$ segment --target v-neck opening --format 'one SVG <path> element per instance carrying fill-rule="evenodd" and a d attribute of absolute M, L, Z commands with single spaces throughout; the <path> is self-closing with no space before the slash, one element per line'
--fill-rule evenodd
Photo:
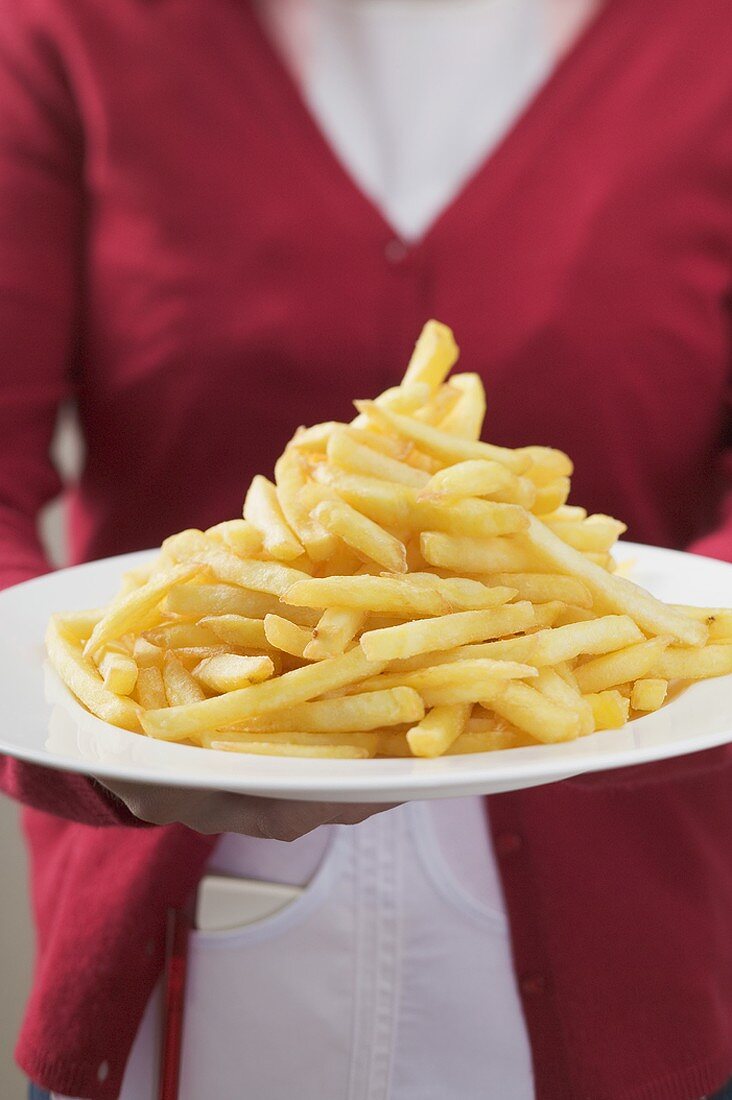
<path fill-rule="evenodd" d="M 346 217 L 369 221 L 382 243 L 398 241 L 405 255 L 415 257 L 428 248 L 453 220 L 469 208 L 474 194 L 498 183 L 502 174 L 521 158 L 522 146 L 527 150 L 531 133 L 545 116 L 548 123 L 565 89 L 576 86 L 585 70 L 591 70 L 593 59 L 604 44 L 606 33 L 625 6 L 624 0 L 605 0 L 583 27 L 573 43 L 561 55 L 545 79 L 541 81 L 513 122 L 493 148 L 483 157 L 419 237 L 414 240 L 405 240 L 376 201 L 366 192 L 333 147 L 302 94 L 293 75 L 268 34 L 255 8 L 254 0 L 245 0 L 243 7 L 251 24 L 255 44 L 270 78 L 269 92 L 279 112 L 283 130 L 302 144 L 306 162 L 326 181 L 330 205 L 338 203 Z"/>

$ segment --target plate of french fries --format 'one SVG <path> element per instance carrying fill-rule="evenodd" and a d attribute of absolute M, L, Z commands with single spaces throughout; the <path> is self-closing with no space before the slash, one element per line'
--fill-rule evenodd
<path fill-rule="evenodd" d="M 450 373 L 459 355 L 450 329 L 430 320 L 420 336 L 401 384 L 370 400 L 357 400 L 355 419 L 298 428 L 269 478 L 258 474 L 247 489 L 241 517 L 167 537 L 160 549 L 63 570 L 0 594 L 0 673 L 11 712 L 0 737 L 0 752 L 90 774 L 298 798 L 379 801 L 505 791 L 589 772 L 661 759 L 732 742 L 732 570 L 732 565 L 619 541 L 624 523 L 569 502 L 573 464 L 565 453 L 539 444 L 507 449 L 481 440 L 486 397 L 478 374 Z"/>

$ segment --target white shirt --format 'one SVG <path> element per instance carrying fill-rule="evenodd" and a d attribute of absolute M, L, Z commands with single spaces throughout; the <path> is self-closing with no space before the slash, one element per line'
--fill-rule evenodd
<path fill-rule="evenodd" d="M 234 932 L 193 934 L 186 1004 L 181 1100 L 203 1097 L 320 1100 L 436 1100 L 531 1100 L 534 1094 L 529 1045 L 511 965 L 509 931 L 501 889 L 480 798 L 405 806 L 354 827 L 325 827 L 293 844 L 224 836 L 211 863 L 217 872 L 308 886 L 301 897 L 278 914 Z M 262 22 L 336 157 L 404 241 L 420 238 L 495 148 L 595 11 L 600 0 L 258 0 Z M 119 1100 L 155 1100 L 159 1045 L 157 992 L 139 1030 Z"/>

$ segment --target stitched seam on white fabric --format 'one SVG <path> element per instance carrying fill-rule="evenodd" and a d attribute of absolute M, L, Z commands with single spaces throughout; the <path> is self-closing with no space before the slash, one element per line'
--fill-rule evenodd
<path fill-rule="evenodd" d="M 329 844 L 314 877 L 299 897 L 271 916 L 238 929 L 211 932 L 195 931 L 191 934 L 192 946 L 208 949 L 227 948 L 241 944 L 260 943 L 285 933 L 297 926 L 318 907 L 326 901 L 336 878 L 344 866 L 347 847 L 350 841 L 345 826 L 337 826 L 338 831 Z"/>
<path fill-rule="evenodd" d="M 356 827 L 353 832 L 354 848 L 356 942 L 355 947 L 354 1008 L 354 1022 L 348 1100 L 366 1100 L 365 1088 L 368 1084 L 369 1057 L 371 1048 L 371 1036 L 369 1024 L 373 1017 L 373 970 L 368 964 L 373 954 L 370 948 L 374 930 L 376 877 L 374 871 L 374 855 L 373 824 L 365 823 L 364 827 Z"/>
<path fill-rule="evenodd" d="M 508 921 L 504 913 L 480 902 L 469 893 L 452 872 L 441 850 L 432 819 L 424 804 L 417 802 L 409 804 L 409 830 L 423 869 L 444 900 L 452 907 L 483 927 L 487 924 L 508 931 Z"/>
<path fill-rule="evenodd" d="M 379 820 L 377 858 L 377 911 L 378 915 L 374 983 L 373 1037 L 369 1070 L 368 1100 L 386 1100 L 394 1032 L 394 994 L 397 947 L 397 905 L 396 898 L 398 869 L 402 844 L 401 814 L 385 815 Z"/>

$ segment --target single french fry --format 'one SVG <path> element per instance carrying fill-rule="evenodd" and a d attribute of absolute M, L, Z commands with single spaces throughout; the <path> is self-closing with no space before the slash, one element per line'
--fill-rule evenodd
<path fill-rule="evenodd" d="M 199 701 L 205 698 L 205 694 L 194 678 L 175 655 L 170 653 L 166 655 L 162 676 L 168 706 L 177 706 Z"/>
<path fill-rule="evenodd" d="M 134 689 L 138 675 L 138 667 L 133 657 L 127 653 L 108 647 L 103 651 L 99 665 L 99 671 L 106 689 L 118 695 L 130 695 Z"/>
<path fill-rule="evenodd" d="M 568 455 L 558 449 L 542 446 L 527 446 L 517 449 L 519 455 L 530 460 L 531 464 L 527 471 L 527 476 L 539 486 L 545 485 L 559 477 L 570 477 L 574 471 L 574 466 Z"/>
<path fill-rule="evenodd" d="M 496 606 L 511 590 L 499 588 L 493 589 L 474 581 L 471 587 L 454 585 L 450 579 L 444 580 L 437 578 L 429 585 L 416 580 L 413 575 L 379 576 L 359 575 L 307 579 L 292 586 L 282 597 L 284 604 L 324 608 L 337 607 L 400 616 L 433 616 L 459 610 L 478 610 Z"/>
<path fill-rule="evenodd" d="M 597 657 L 577 667 L 573 672 L 579 688 L 583 694 L 596 693 L 646 676 L 655 665 L 671 641 L 669 637 L 658 636 L 650 640 L 641 642 L 605 655 Z"/>
<path fill-rule="evenodd" d="M 135 697 L 142 708 L 148 711 L 168 705 L 161 668 L 155 665 L 140 667 L 135 690 Z"/>
<path fill-rule="evenodd" d="M 468 460 L 448 466 L 434 474 L 423 490 L 419 494 L 418 500 L 448 501 L 471 497 L 485 497 L 492 498 L 495 493 L 517 492 L 519 478 L 503 465 L 495 461 L 483 460 Z"/>
<path fill-rule="evenodd" d="M 225 544 L 239 556 L 246 559 L 257 556 L 263 552 L 263 541 L 260 533 L 255 526 L 244 519 L 235 519 L 222 522 L 206 530 L 205 535 Z"/>
<path fill-rule="evenodd" d="M 531 603 L 524 602 L 486 610 L 457 612 L 436 617 L 417 620 L 389 628 L 367 631 L 361 635 L 360 644 L 367 657 L 372 660 L 390 660 L 407 658 L 419 654 L 498 637 L 524 630 L 535 622 Z"/>
<path fill-rule="evenodd" d="M 286 520 L 285 516 L 279 501 L 275 485 L 262 475 L 256 475 L 252 480 L 244 502 L 244 518 L 259 532 L 266 552 L 278 560 L 291 561 L 304 553 L 304 549 Z"/>
<path fill-rule="evenodd" d="M 598 516 L 590 516 L 586 519 L 579 521 L 561 521 L 545 520 L 546 525 L 567 544 L 580 551 L 603 552 L 610 550 L 622 533 L 627 529 L 626 525 L 610 517 Z"/>
<path fill-rule="evenodd" d="M 506 585 L 515 588 L 520 599 L 527 599 L 534 603 L 557 601 L 589 609 L 593 603 L 592 594 L 584 583 L 571 576 L 545 573 L 512 573 L 506 572 L 491 576 L 491 582 L 502 586 Z"/>
<path fill-rule="evenodd" d="M 575 683 L 563 677 L 555 668 L 542 668 L 532 685 L 546 697 L 578 714 L 580 722 L 579 733 L 581 737 L 594 731 L 594 716 L 591 706 L 582 696 Z"/>
<path fill-rule="evenodd" d="M 487 728 L 481 731 L 474 731 L 469 728 L 460 735 L 447 750 L 446 755 L 455 755 L 472 754 L 480 752 L 503 751 L 510 749 L 521 748 L 537 744 L 536 739 L 520 730 L 497 728 Z M 499 720 L 493 719 L 494 727 Z"/>
<path fill-rule="evenodd" d="M 214 632 L 209 628 L 199 623 L 183 622 L 163 623 L 157 628 L 143 632 L 143 637 L 154 645 L 164 649 L 215 645 L 219 640 Z"/>
<path fill-rule="evenodd" d="M 732 673 L 732 645 L 723 643 L 713 643 L 702 648 L 670 647 L 660 654 L 654 662 L 651 671 L 653 676 L 670 680 L 674 679 L 691 680 L 705 679 L 725 675 Z"/>
<path fill-rule="evenodd" d="M 496 687 L 484 695 L 481 701 L 483 705 L 542 742 L 549 743 L 571 740 L 580 736 L 582 725 L 581 713 L 547 697 L 534 687 L 520 682 L 510 682 Z"/>
<path fill-rule="evenodd" d="M 172 733 L 184 738 L 208 729 L 232 725 L 254 716 L 285 709 L 328 692 L 354 684 L 365 678 L 379 673 L 384 666 L 367 661 L 360 648 L 356 647 L 342 656 L 312 664 L 286 673 L 279 677 L 184 707 L 161 709 L 144 715 L 143 722 L 146 732 L 153 736 L 168 736 Z"/>
<path fill-rule="evenodd" d="M 195 561 L 199 567 L 206 566 L 217 580 L 251 590 L 279 596 L 298 580 L 309 577 L 309 575 L 277 561 L 243 560 L 226 548 L 210 545 L 206 548 L 201 547 L 195 555 Z"/>
<path fill-rule="evenodd" d="M 152 666 L 162 668 L 164 656 L 164 650 L 160 647 L 153 644 L 143 637 L 139 636 L 134 639 L 132 654 L 139 669 Z"/>
<path fill-rule="evenodd" d="M 640 678 L 632 686 L 630 700 L 632 709 L 637 711 L 650 712 L 658 710 L 664 703 L 668 690 L 668 681 L 662 678 Z"/>
<path fill-rule="evenodd" d="M 648 634 L 669 634 L 687 644 L 697 646 L 703 645 L 708 633 L 706 626 L 674 610 L 625 578 L 612 576 L 566 544 L 539 520 L 532 516 L 526 537 L 537 552 L 558 571 L 572 575 L 585 583 L 596 599 L 609 609 L 629 615 Z"/>
<path fill-rule="evenodd" d="M 617 690 L 606 690 L 598 693 L 590 693 L 585 696 L 585 700 L 589 703 L 593 711 L 594 723 L 596 731 L 620 728 L 627 722 L 629 715 L 630 702 Z"/>
<path fill-rule="evenodd" d="M 72 634 L 79 642 L 84 642 L 88 639 L 97 623 L 102 619 L 105 613 L 105 608 L 96 608 L 82 611 L 58 613 L 55 618 L 66 634 Z"/>
<path fill-rule="evenodd" d="M 354 441 L 344 429 L 334 431 L 329 440 L 327 454 L 330 463 L 366 476 L 378 478 L 419 489 L 423 488 L 429 480 L 429 474 Z"/>
<path fill-rule="evenodd" d="M 266 649 L 268 644 L 263 620 L 259 618 L 249 617 L 237 614 L 223 614 L 202 617 L 199 621 L 199 626 L 208 630 L 215 636 L 216 641 L 245 648 L 253 648 Z"/>
<path fill-rule="evenodd" d="M 524 534 L 509 538 L 500 536 L 493 538 L 469 538 L 465 536 L 453 536 L 442 532 L 426 530 L 421 533 L 420 546 L 423 556 L 431 565 L 463 573 L 489 574 L 513 571 L 525 572 L 541 569 L 541 560 L 538 555 L 526 541 Z"/>
<path fill-rule="evenodd" d="M 208 617 L 231 614 L 262 619 L 264 615 L 276 608 L 278 599 L 269 594 L 250 591 L 234 585 L 213 583 L 183 585 L 172 590 L 168 595 L 164 604 L 165 610 L 172 615 L 178 615 L 198 620 Z"/>
<path fill-rule="evenodd" d="M 449 384 L 460 391 L 460 397 L 438 425 L 441 431 L 474 441 L 480 438 L 486 407 L 485 391 L 480 376 L 474 373 L 459 373 L 451 376 Z"/>
<path fill-rule="evenodd" d="M 412 525 L 414 518 L 414 505 L 416 501 L 416 492 L 410 487 L 342 470 L 327 463 L 318 463 L 312 470 L 313 479 L 317 485 L 329 487 L 343 500 L 359 512 L 380 525 L 391 528 L 405 528 Z"/>
<path fill-rule="evenodd" d="M 275 465 L 275 478 L 278 500 L 287 521 L 312 560 L 316 562 L 326 560 L 332 553 L 336 544 L 335 538 L 327 532 L 311 517 L 307 508 L 302 501 L 302 493 L 308 482 L 308 467 L 300 452 L 289 446 Z"/>
<path fill-rule="evenodd" d="M 445 531 L 454 537 L 465 536 L 478 539 L 490 539 L 494 537 L 525 531 L 528 527 L 528 513 L 517 505 L 477 499 L 463 499 L 448 504 L 426 500 L 416 501 L 411 509 L 410 526 L 417 530 Z"/>
<path fill-rule="evenodd" d="M 215 750 L 247 754 L 326 759 L 367 759 L 371 754 L 367 749 L 352 745 L 312 745 L 297 743 L 218 740 L 212 740 L 210 747 Z"/>
<path fill-rule="evenodd" d="M 406 572 L 407 567 L 405 546 L 401 542 L 373 521 L 360 513 L 343 501 L 323 501 L 314 509 L 313 514 L 317 520 L 324 528 L 340 538 L 362 558 L 375 562 L 391 572 Z"/>
<path fill-rule="evenodd" d="M 407 732 L 407 742 L 413 754 L 419 757 L 436 757 L 445 753 L 464 730 L 471 708 L 470 704 L 456 704 L 445 706 L 435 707 L 415 726 Z"/>
<path fill-rule="evenodd" d="M 412 440 L 420 449 L 447 464 L 473 459 L 484 459 L 498 461 L 516 473 L 523 473 L 526 469 L 526 463 L 520 453 L 479 441 L 464 439 L 379 406 L 375 402 L 356 401 L 356 408 L 376 424 L 393 431 L 401 437 Z"/>
<path fill-rule="evenodd" d="M 424 326 L 417 341 L 401 385 L 407 387 L 420 383 L 426 384 L 432 392 L 442 383 L 456 361 L 459 353 L 452 332 L 447 326 L 431 319 Z"/>
<path fill-rule="evenodd" d="M 536 487 L 534 499 L 530 510 L 543 518 L 547 513 L 551 514 L 557 509 L 564 505 L 569 496 L 571 486 L 569 477 L 558 477 L 545 484 Z"/>
<path fill-rule="evenodd" d="M 50 621 L 46 634 L 46 646 L 50 663 L 64 682 L 89 711 L 110 724 L 135 731 L 140 729 L 137 706 L 127 697 L 117 695 L 105 688 L 102 678 L 93 663 L 83 655 L 80 643 L 64 627 L 55 615 Z"/>
<path fill-rule="evenodd" d="M 288 619 L 271 613 L 264 618 L 264 629 L 267 641 L 274 648 L 299 658 L 303 658 L 305 649 L 312 640 L 312 632 L 297 625 Z"/>
<path fill-rule="evenodd" d="M 363 610 L 338 607 L 328 607 L 322 614 L 317 624 L 313 629 L 311 639 L 305 648 L 303 655 L 307 660 L 322 660 L 342 654 L 346 647 L 361 630 L 367 618 L 367 613 Z"/>
<path fill-rule="evenodd" d="M 172 588 L 189 580 L 201 572 L 201 564 L 186 563 L 174 566 L 164 572 L 154 575 L 138 588 L 121 597 L 113 600 L 103 618 L 96 624 L 84 648 L 84 656 L 93 656 L 108 642 L 116 640 L 125 634 L 137 629 L 149 613 L 154 611 Z"/>
<path fill-rule="evenodd" d="M 373 676 L 358 685 L 361 691 L 381 690 L 401 686 L 410 687 L 418 693 L 428 707 L 448 704 L 480 701 L 484 696 L 499 688 L 507 680 L 535 677 L 538 671 L 531 666 L 509 661 L 485 659 L 467 659 L 459 662 L 432 665 L 408 672 L 396 672 Z"/>
<path fill-rule="evenodd" d="M 268 656 L 252 657 L 229 653 L 204 658 L 193 670 L 193 676 L 201 683 L 215 692 L 222 693 L 233 692 L 247 687 L 251 684 L 266 680 L 273 675 L 274 665 Z"/>
<path fill-rule="evenodd" d="M 418 693 L 405 685 L 392 688 L 329 699 L 306 702 L 284 710 L 246 720 L 242 725 L 251 731 L 270 733 L 279 730 L 297 730 L 302 733 L 327 733 L 338 735 L 348 732 L 365 731 L 420 721 L 425 715 L 424 705 Z"/>
<path fill-rule="evenodd" d="M 381 731 L 359 732 L 308 732 L 285 730 L 271 730 L 251 731 L 223 730 L 202 733 L 196 737 L 202 747 L 211 748 L 214 742 L 226 741 L 231 744 L 262 743 L 325 746 L 351 745 L 365 750 L 370 757 L 379 752 L 381 741 Z"/>
<path fill-rule="evenodd" d="M 708 628 L 708 641 L 711 642 L 732 640 L 732 609 L 704 607 L 697 607 L 685 605 L 671 605 L 678 611 L 690 617 L 703 622 Z"/>

